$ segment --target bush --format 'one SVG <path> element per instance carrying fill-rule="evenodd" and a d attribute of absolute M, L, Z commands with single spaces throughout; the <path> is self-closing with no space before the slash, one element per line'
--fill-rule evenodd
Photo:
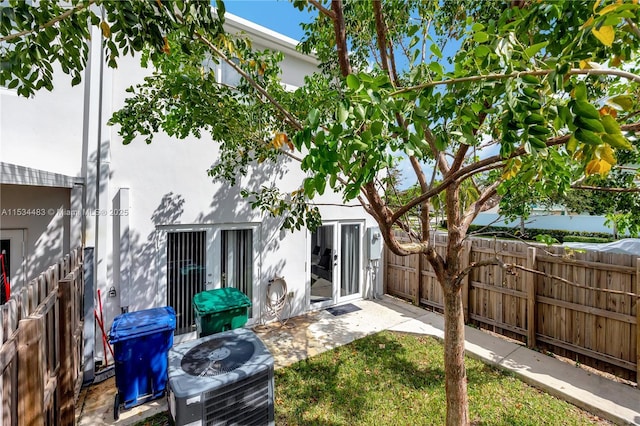
<path fill-rule="evenodd" d="M 593 237 L 574 235 L 568 235 L 564 237 L 564 242 L 571 242 L 594 243 L 606 243 L 614 241 L 614 239 L 610 237 L 608 238 L 597 237 Z"/>

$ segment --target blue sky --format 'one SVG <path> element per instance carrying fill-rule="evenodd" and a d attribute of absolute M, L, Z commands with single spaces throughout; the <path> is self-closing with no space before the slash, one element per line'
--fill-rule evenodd
<path fill-rule="evenodd" d="M 227 0 L 225 3 L 226 11 L 297 40 L 301 39 L 303 35 L 303 31 L 298 24 L 301 22 L 307 22 L 311 21 L 313 16 L 308 12 L 302 12 L 295 8 L 290 1 L 276 0 Z"/>

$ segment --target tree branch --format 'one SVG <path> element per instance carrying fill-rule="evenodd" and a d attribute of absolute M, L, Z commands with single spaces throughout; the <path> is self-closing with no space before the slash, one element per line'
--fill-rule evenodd
<path fill-rule="evenodd" d="M 628 188 L 610 188 L 593 186 L 581 185 L 572 185 L 571 188 L 573 189 L 580 190 L 603 191 L 603 192 L 626 193 L 631 193 L 640 192 L 640 187 Z"/>
<path fill-rule="evenodd" d="M 581 288 L 587 290 L 597 291 L 605 293 L 629 296 L 635 298 L 639 296 L 639 295 L 635 293 L 616 290 L 590 287 L 570 281 L 555 275 L 550 274 L 513 263 L 505 263 L 496 257 L 493 258 L 471 263 L 457 275 L 454 281 L 456 285 L 460 284 L 463 278 L 471 272 L 475 268 L 487 266 L 499 266 L 505 269 L 509 274 L 516 275 L 515 269 L 552 279 L 574 287 Z"/>
<path fill-rule="evenodd" d="M 559 281 L 565 284 L 579 288 L 587 290 L 597 291 L 606 293 L 630 296 L 635 298 L 639 296 L 639 295 L 635 293 L 616 290 L 607 289 L 599 288 L 595 288 L 579 284 L 554 275 L 550 274 L 540 271 L 532 269 L 516 264 L 502 264 L 508 271 L 511 270 L 516 269 L 542 276 Z"/>
<path fill-rule="evenodd" d="M 386 38 L 387 29 L 385 24 L 380 0 L 374 0 L 373 5 L 375 20 L 377 39 L 378 50 L 380 54 L 382 68 L 388 75 L 394 87 L 396 87 L 396 80 L 389 66 L 389 58 L 387 54 L 387 36 Z"/>
<path fill-rule="evenodd" d="M 303 128 L 302 124 L 285 108 L 271 95 L 247 73 L 234 62 L 231 60 L 219 49 L 214 44 L 201 34 L 198 32 L 194 32 L 194 37 L 206 45 L 211 51 L 222 59 L 244 78 L 280 112 L 289 123 L 291 125 L 298 130 L 302 130 Z"/>
<path fill-rule="evenodd" d="M 448 186 L 457 181 L 478 173 L 500 167 L 502 162 L 509 159 L 527 154 L 524 147 L 518 147 L 507 159 L 497 155 L 478 161 L 451 174 L 444 179 L 439 186 L 415 198 L 396 211 L 392 216 L 392 220 L 396 220 L 409 210 L 425 200 L 434 196 L 443 191 Z M 567 142 L 572 135 L 569 134 L 549 139 L 546 143 L 547 147 L 557 146 Z M 636 132 L 640 131 L 640 122 L 636 123 L 619 126 L 622 131 L 629 131 Z"/>
<path fill-rule="evenodd" d="M 333 22 L 336 41 L 337 53 L 341 72 L 343 77 L 345 77 L 352 73 L 348 53 L 346 38 L 346 32 L 343 11 L 343 4 L 342 0 L 332 0 L 331 7 L 334 14 Z"/>
<path fill-rule="evenodd" d="M 390 96 L 394 96 L 400 94 L 408 92 L 441 85 L 449 85 L 461 83 L 488 80 L 499 80 L 517 78 L 525 75 L 538 76 L 547 76 L 556 70 L 533 70 L 531 71 L 521 71 L 505 74 L 491 74 L 465 77 L 429 82 L 418 85 L 403 88 L 391 93 Z M 640 76 L 632 73 L 615 69 L 602 68 L 600 69 L 571 69 L 566 73 L 569 75 L 610 75 L 622 77 L 631 81 L 640 83 Z"/>
<path fill-rule="evenodd" d="M 313 5 L 316 9 L 326 16 L 333 20 L 336 16 L 334 12 L 324 7 L 319 1 L 315 0 L 309 0 L 309 3 Z"/>
<path fill-rule="evenodd" d="M 67 10 L 67 11 L 34 29 L 26 30 L 16 33 L 5 36 L 0 38 L 0 43 L 13 40 L 13 39 L 22 37 L 42 30 L 52 26 L 61 21 L 78 12 L 87 8 L 96 2 L 93 0 L 89 0 L 86 4 L 82 4 L 72 9 Z"/>
<path fill-rule="evenodd" d="M 628 24 L 632 31 L 636 36 L 640 38 L 640 30 L 638 27 L 631 19 L 627 18 L 625 20 L 627 24 Z"/>
<path fill-rule="evenodd" d="M 482 210 L 484 204 L 494 196 L 501 181 L 497 180 L 487 187 L 483 191 L 480 196 L 466 211 L 463 216 L 462 224 L 465 229 L 468 229 L 472 222 Z"/>

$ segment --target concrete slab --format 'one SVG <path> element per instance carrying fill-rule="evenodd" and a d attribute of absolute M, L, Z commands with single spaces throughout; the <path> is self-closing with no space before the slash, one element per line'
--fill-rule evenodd
<path fill-rule="evenodd" d="M 77 426 L 100 426 L 113 425 L 130 426 L 156 414 L 168 410 L 166 398 L 160 398 L 127 410 L 121 409 L 119 419 L 114 421 L 113 405 L 116 392 L 115 378 L 111 377 L 103 382 L 83 389 L 79 398 L 76 419 Z"/>
<path fill-rule="evenodd" d="M 631 425 L 640 425 L 640 391 L 628 385 L 610 380 L 544 354 L 521 347 L 500 362 L 500 367 L 513 372 L 524 381 L 549 393 L 588 411 L 618 424 Z"/>

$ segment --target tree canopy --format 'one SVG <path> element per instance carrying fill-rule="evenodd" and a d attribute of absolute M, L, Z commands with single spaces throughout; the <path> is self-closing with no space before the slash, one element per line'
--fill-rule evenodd
<path fill-rule="evenodd" d="M 71 9 L 41 0 L 37 9 L 15 0 L 0 9 L 1 61 L 0 82 L 24 95 L 53 86 L 51 63 L 58 62 L 78 83 L 86 60 L 88 25 L 100 26 L 110 66 L 116 66 L 118 55 L 140 50 L 144 61 L 152 63 L 156 71 L 133 89 L 125 107 L 111 118 L 127 144 L 141 138 L 150 142 L 159 130 L 181 138 L 192 134 L 220 141 L 220 160 L 209 174 L 233 183 L 253 164 L 289 156 L 308 174 L 296 192 L 284 193 L 272 186 L 244 193 L 256 207 L 283 218 L 285 227 L 317 226 L 320 220 L 313 199 L 330 188 L 340 193 L 345 201 L 357 200 L 378 223 L 387 246 L 397 254 L 423 253 L 433 268 L 445 294 L 445 345 L 448 424 L 468 424 L 464 355 L 464 325 L 460 289 L 465 275 L 479 263 L 463 269 L 460 256 L 468 228 L 477 214 L 509 198 L 509 194 L 528 190 L 531 195 L 565 194 L 571 187 L 592 187 L 624 165 L 637 162 L 639 94 L 640 7 L 637 1 L 549 1 L 515 0 L 510 2 L 453 0 L 427 2 L 418 0 L 360 1 L 293 0 L 295 7 L 317 11 L 317 18 L 306 26 L 300 49 L 318 57 L 318 72 L 306 78 L 305 85 L 290 93 L 279 82 L 279 52 L 253 50 L 249 39 L 223 33 L 224 5 L 219 2 L 216 14 L 202 1 L 103 2 L 73 1 Z M 409 161 L 419 190 L 399 204 L 389 204 L 385 198 L 384 173 L 402 159 Z M 436 198 L 447 221 L 448 244 L 444 256 L 435 251 L 429 225 Z M 224 61 L 242 76 L 237 87 L 226 87 L 201 65 L 208 60 Z M 411 241 L 400 241 L 393 232 L 397 227 L 410 233 Z M 416 233 L 410 222 L 409 215 L 417 215 L 420 226 Z M 631 193 L 637 181 L 634 176 L 625 185 Z M 520 206 L 502 202 L 507 213 Z"/>

